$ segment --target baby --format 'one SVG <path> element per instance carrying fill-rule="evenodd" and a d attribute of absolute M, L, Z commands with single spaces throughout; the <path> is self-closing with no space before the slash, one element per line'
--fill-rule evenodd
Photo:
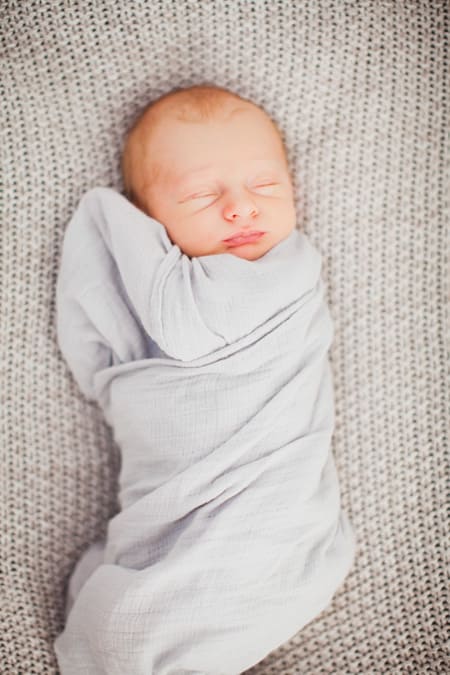
<path fill-rule="evenodd" d="M 125 187 L 128 198 L 140 209 L 163 224 L 173 242 L 189 257 L 223 253 L 228 253 L 254 261 L 290 234 L 296 223 L 293 189 L 285 149 L 279 132 L 274 123 L 260 107 L 224 89 L 211 86 L 194 86 L 166 94 L 150 105 L 137 121 L 126 139 L 122 164 Z"/>
<path fill-rule="evenodd" d="M 321 276 L 321 254 L 296 227 L 293 188 L 281 136 L 267 114 L 256 105 L 217 87 L 201 86 L 171 92 L 150 105 L 128 134 L 123 153 L 123 174 L 127 197 L 107 187 L 94 188 L 84 195 L 66 231 L 57 288 L 58 344 L 83 394 L 100 405 L 121 452 L 119 511 L 109 522 L 106 540 L 93 542 L 79 560 L 69 582 L 66 626 L 54 645 L 61 674 L 120 675 L 236 675 L 254 665 L 324 610 L 350 570 L 355 552 L 354 530 L 340 506 L 339 484 L 331 450 L 334 416 L 332 378 L 327 354 L 334 333 Z"/>

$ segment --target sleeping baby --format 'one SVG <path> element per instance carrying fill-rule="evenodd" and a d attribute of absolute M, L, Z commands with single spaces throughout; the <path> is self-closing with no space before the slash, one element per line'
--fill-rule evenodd
<path fill-rule="evenodd" d="M 259 106 L 225 89 L 207 85 L 175 90 L 156 100 L 141 114 L 125 140 L 122 166 L 126 196 L 108 187 L 94 187 L 83 196 L 65 232 L 57 289 L 57 332 L 59 348 L 82 394 L 100 407 L 120 449 L 119 511 L 109 522 L 105 539 L 92 542 L 76 565 L 69 580 L 65 627 L 54 643 L 61 674 L 118 675 L 238 675 L 284 643 L 327 608 L 352 567 L 356 548 L 354 531 L 341 505 L 338 476 L 330 447 L 335 422 L 332 377 L 328 354 L 334 332 L 321 276 L 321 255 L 297 225 L 292 183 L 284 145 L 276 125 Z"/>

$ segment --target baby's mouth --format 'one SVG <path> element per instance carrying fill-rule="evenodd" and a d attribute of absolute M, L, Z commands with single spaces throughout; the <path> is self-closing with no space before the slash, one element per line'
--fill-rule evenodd
<path fill-rule="evenodd" d="M 230 246 L 233 246 L 251 243 L 260 239 L 266 232 L 260 231 L 249 231 L 247 232 L 241 232 L 226 239 L 222 241 Z"/>

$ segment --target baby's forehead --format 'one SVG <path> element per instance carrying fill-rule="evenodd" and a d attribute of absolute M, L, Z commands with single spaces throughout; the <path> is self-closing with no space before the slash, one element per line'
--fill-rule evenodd
<path fill-rule="evenodd" d="M 276 144 L 285 151 L 284 143 L 279 129 L 270 117 L 262 110 L 252 105 L 235 105 L 228 116 L 224 114 L 197 120 L 181 120 L 177 116 L 162 113 L 143 128 L 143 132 L 141 138 L 144 144 L 155 151 L 167 148 L 167 140 L 172 145 L 171 140 L 173 136 L 182 144 L 182 138 L 190 139 L 193 135 L 207 143 L 206 139 L 213 143 L 212 137 L 217 137 L 219 151 L 221 146 L 219 141 L 223 140 L 225 128 L 227 139 L 231 136 L 238 138 L 241 147 L 250 147 L 251 143 L 255 144 L 255 136 L 257 145 L 274 145 L 268 139 L 268 134 L 277 140 Z M 250 133 L 246 135 L 242 130 L 241 120 L 246 120 L 244 129 L 249 127 Z M 180 147 L 180 155 L 184 148 Z"/>

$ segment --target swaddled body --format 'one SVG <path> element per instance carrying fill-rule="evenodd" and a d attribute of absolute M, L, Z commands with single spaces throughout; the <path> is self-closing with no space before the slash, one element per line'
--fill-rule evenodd
<path fill-rule="evenodd" d="M 340 506 L 338 482 L 330 446 L 334 420 L 331 374 L 326 354 L 332 338 L 332 324 L 324 300 L 320 255 L 297 229 L 259 260 L 251 262 L 225 254 L 188 259 L 166 236 L 163 227 L 111 190 L 99 188 L 86 194 L 66 233 L 58 290 L 60 346 L 85 396 L 100 402 L 122 452 L 120 495 L 122 510 L 110 522 L 104 547 L 94 546 L 99 566 L 80 585 L 64 631 L 55 643 L 62 673 L 108 673 L 239 673 L 297 632 L 326 607 L 348 572 L 354 553 L 353 532 Z M 152 332 L 158 336 L 161 357 L 150 356 Z"/>
<path fill-rule="evenodd" d="M 98 187 L 85 195 L 66 232 L 58 288 L 58 334 L 60 347 L 84 395 L 100 404 L 121 449 L 120 511 L 109 523 L 106 542 L 95 542 L 78 564 L 71 579 L 67 623 L 55 646 L 62 675 L 84 672 L 94 675 L 236 674 L 252 666 L 325 609 L 351 567 L 355 550 L 354 533 L 341 507 L 338 480 L 331 451 L 334 414 L 332 381 L 328 357 L 333 331 L 321 277 L 321 256 L 304 234 L 292 227 L 265 250 L 234 255 L 219 250 L 187 256 L 173 240 L 177 225 L 172 221 L 172 239 L 163 225 L 112 190 Z"/>

